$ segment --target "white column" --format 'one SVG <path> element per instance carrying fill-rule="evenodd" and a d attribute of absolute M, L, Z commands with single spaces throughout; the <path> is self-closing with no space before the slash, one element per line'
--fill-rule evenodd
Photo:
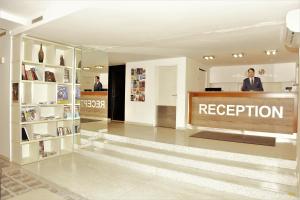
<path fill-rule="evenodd" d="M 299 104 L 300 100 L 299 81 L 300 73 L 299 67 L 300 63 L 300 49 L 299 47 L 299 52 L 297 69 L 298 74 L 296 74 L 297 85 L 298 97 L 298 123 L 297 133 L 296 152 L 297 150 L 296 154 L 297 168 L 296 172 L 298 180 L 298 196 L 300 192 L 300 135 L 299 137 L 300 131 L 300 108 Z"/>
<path fill-rule="evenodd" d="M 11 66 L 12 44 L 12 39 L 9 31 L 6 31 L 6 34 L 0 37 L 0 71 L 1 69 L 0 78 L 0 94 L 1 98 L 0 109 L 1 110 L 0 115 L 0 151 L 0 155 L 5 157 L 10 160 L 11 156 L 11 128 L 10 130 L 11 124 L 10 116 L 11 104 Z"/>

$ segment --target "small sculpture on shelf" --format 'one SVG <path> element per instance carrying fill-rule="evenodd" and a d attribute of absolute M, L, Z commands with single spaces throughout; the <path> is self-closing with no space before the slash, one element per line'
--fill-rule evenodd
<path fill-rule="evenodd" d="M 81 69 L 81 64 L 82 66 L 81 61 L 81 59 L 78 64 L 77 68 Z"/>
<path fill-rule="evenodd" d="M 60 64 L 61 66 L 65 66 L 64 58 L 62 54 L 60 57 Z"/>
<path fill-rule="evenodd" d="M 42 43 L 40 45 L 40 49 L 38 55 L 38 57 L 39 63 L 43 63 L 44 59 L 44 54 L 43 50 Z"/>

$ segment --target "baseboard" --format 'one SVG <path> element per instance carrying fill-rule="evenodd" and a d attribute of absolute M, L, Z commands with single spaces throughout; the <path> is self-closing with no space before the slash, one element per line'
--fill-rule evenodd
<path fill-rule="evenodd" d="M 129 121 L 124 121 L 125 124 L 139 125 L 145 126 L 149 126 L 154 127 L 154 124 L 148 123 L 135 122 Z"/>
<path fill-rule="evenodd" d="M 0 154 L 0 159 L 8 161 L 10 161 L 10 159 L 9 158 L 5 156 Z"/>

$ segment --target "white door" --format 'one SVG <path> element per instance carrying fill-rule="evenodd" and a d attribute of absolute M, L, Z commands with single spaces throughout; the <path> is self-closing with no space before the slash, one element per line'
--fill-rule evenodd
<path fill-rule="evenodd" d="M 166 67 L 159 67 L 158 76 L 158 85 L 157 110 L 156 108 L 157 113 L 156 124 L 161 127 L 176 128 L 176 112 L 177 90 L 177 66 L 168 66 Z"/>
<path fill-rule="evenodd" d="M 177 66 L 161 66 L 163 67 L 159 67 L 158 84 L 158 101 L 157 105 L 176 106 L 177 92 Z"/>

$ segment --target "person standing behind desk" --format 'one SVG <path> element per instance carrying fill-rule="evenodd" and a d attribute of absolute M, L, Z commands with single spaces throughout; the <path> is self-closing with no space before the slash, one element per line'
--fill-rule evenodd
<path fill-rule="evenodd" d="M 102 91 L 102 83 L 100 81 L 100 77 L 98 76 L 95 77 L 94 91 Z"/>
<path fill-rule="evenodd" d="M 240 90 L 245 91 L 264 91 L 263 88 L 262 83 L 259 77 L 255 77 L 255 72 L 254 68 L 249 68 L 248 71 L 248 78 L 244 79 L 242 89 Z"/>

